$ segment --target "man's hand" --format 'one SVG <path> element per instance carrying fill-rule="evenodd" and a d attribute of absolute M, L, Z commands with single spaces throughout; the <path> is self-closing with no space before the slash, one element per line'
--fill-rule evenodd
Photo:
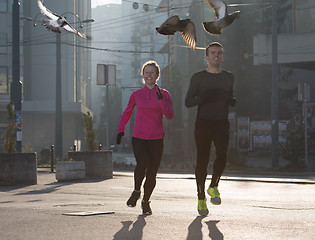
<path fill-rule="evenodd" d="M 121 139 L 123 135 L 124 137 L 124 132 L 121 132 L 117 134 L 116 143 L 117 144 L 119 145 L 121 143 Z"/>
<path fill-rule="evenodd" d="M 236 98 L 232 96 L 229 98 L 229 103 L 228 101 L 229 106 L 234 107 L 236 104 Z"/>

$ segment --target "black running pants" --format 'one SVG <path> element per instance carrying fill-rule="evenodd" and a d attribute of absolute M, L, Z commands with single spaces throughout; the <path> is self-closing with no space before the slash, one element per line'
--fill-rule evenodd
<path fill-rule="evenodd" d="M 145 176 L 144 191 L 144 195 L 143 200 L 148 201 L 155 187 L 156 183 L 156 177 L 160 164 L 162 156 L 164 144 L 163 143 L 163 139 L 153 140 L 145 140 L 133 137 L 132 142 L 133 151 L 137 164 L 135 168 L 134 174 L 134 178 L 135 190 L 140 190 L 144 178 Z"/>
<path fill-rule="evenodd" d="M 195 138 L 197 150 L 197 158 L 195 172 L 197 186 L 198 198 L 203 200 L 205 197 L 205 183 L 207 175 L 207 169 L 209 162 L 212 141 L 215 147 L 216 157 L 213 166 L 212 180 L 210 186 L 214 187 L 218 186 L 219 181 L 224 170 L 226 165 L 227 154 L 229 141 L 229 120 L 209 120 L 197 119 L 195 127 Z"/>

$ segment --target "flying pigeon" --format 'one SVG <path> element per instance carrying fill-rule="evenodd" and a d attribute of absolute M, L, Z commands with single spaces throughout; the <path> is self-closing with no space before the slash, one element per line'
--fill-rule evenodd
<path fill-rule="evenodd" d="M 215 13 L 216 17 L 216 20 L 211 22 L 203 22 L 203 26 L 205 30 L 209 33 L 214 34 L 221 34 L 221 29 L 231 24 L 235 19 L 240 17 L 240 11 L 236 11 L 229 14 L 228 14 L 227 10 L 227 6 L 225 2 L 222 0 L 205 0 L 213 9 Z"/>
<path fill-rule="evenodd" d="M 195 50 L 196 46 L 196 35 L 195 26 L 193 22 L 189 19 L 180 20 L 178 16 L 174 15 L 166 20 L 159 28 L 155 28 L 157 32 L 163 35 L 174 35 L 174 33 L 178 31 L 182 33 L 181 34 L 183 38 L 189 47 Z"/>
<path fill-rule="evenodd" d="M 86 35 L 79 32 L 69 24 L 65 18 L 65 17 L 57 15 L 46 8 L 43 4 L 41 0 L 37 0 L 37 3 L 41 13 L 43 15 L 47 18 L 46 19 L 42 19 L 42 23 L 47 29 L 56 33 L 61 33 L 60 28 L 62 28 L 68 32 L 75 34 L 81 37 L 82 38 L 87 39 L 87 37 Z"/>

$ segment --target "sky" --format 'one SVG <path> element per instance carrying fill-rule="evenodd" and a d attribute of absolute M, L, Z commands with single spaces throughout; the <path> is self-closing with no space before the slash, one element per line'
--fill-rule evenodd
<path fill-rule="evenodd" d="M 94 8 L 98 6 L 102 5 L 111 4 L 109 3 L 121 4 L 121 1 L 123 0 L 91 0 L 91 7 Z"/>

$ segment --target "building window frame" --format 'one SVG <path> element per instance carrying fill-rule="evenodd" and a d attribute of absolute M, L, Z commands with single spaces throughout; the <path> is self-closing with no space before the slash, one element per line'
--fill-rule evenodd
<path fill-rule="evenodd" d="M 0 13 L 7 13 L 8 11 L 8 0 L 0 0 Z"/>
<path fill-rule="evenodd" d="M 6 66 L 0 66 L 0 95 L 9 95 L 9 82 L 8 71 L 8 67 Z"/>
<path fill-rule="evenodd" d="M 5 32 L 0 32 L 0 55 L 8 54 L 7 53 L 7 40 L 8 42 L 7 33 Z"/>

